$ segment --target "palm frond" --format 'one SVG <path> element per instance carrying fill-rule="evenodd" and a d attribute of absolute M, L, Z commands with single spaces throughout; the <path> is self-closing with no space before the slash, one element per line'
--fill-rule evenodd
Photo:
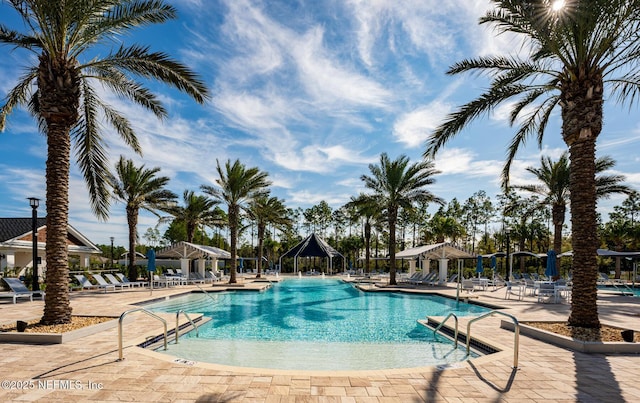
<path fill-rule="evenodd" d="M 32 67 L 22 76 L 18 79 L 18 83 L 7 93 L 5 104 L 0 107 L 0 131 L 4 130 L 6 122 L 6 117 L 12 112 L 14 108 L 20 105 L 28 105 L 33 95 L 34 89 L 34 82 L 37 78 L 38 73 L 37 68 Z"/>
<path fill-rule="evenodd" d="M 164 53 L 160 52 L 150 52 L 148 47 L 134 45 L 130 47 L 120 47 L 118 51 L 103 58 L 87 64 L 87 67 L 93 67 L 97 68 L 106 67 L 121 69 L 143 77 L 157 79 L 186 93 L 199 103 L 203 103 L 209 96 L 208 90 L 204 82 L 185 65 L 177 61 L 172 59 Z"/>
<path fill-rule="evenodd" d="M 81 86 L 83 95 L 82 112 L 80 120 L 71 133 L 74 144 L 76 157 L 81 171 L 89 189 L 91 207 L 95 215 L 102 219 L 108 218 L 109 203 L 110 195 L 108 188 L 109 181 L 107 160 L 104 143 L 100 135 L 100 129 L 97 116 L 99 105 L 96 95 L 91 87 L 85 84 Z"/>
<path fill-rule="evenodd" d="M 132 80 L 126 75 L 111 66 L 105 65 L 99 66 L 95 66 L 85 69 L 85 78 L 95 78 L 112 90 L 116 94 L 134 102 L 153 112 L 160 119 L 166 118 L 167 112 L 161 103 L 153 93 L 141 84 Z"/>

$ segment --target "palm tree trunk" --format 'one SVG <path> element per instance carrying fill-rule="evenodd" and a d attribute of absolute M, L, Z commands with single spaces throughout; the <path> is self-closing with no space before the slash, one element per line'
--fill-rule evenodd
<path fill-rule="evenodd" d="M 129 245 L 128 264 L 128 277 L 130 281 L 137 281 L 138 274 L 135 265 L 135 258 L 136 250 L 135 252 L 136 242 L 136 232 L 138 217 L 138 209 L 127 206 L 126 210 L 129 233 L 128 234 Z"/>
<path fill-rule="evenodd" d="M 371 225 L 368 221 L 365 224 L 365 273 L 368 274 L 370 273 L 370 255 L 371 249 L 370 245 L 371 235 Z"/>
<path fill-rule="evenodd" d="M 49 150 L 46 165 L 46 204 L 47 208 L 46 229 L 46 261 L 47 265 L 46 278 L 46 287 L 44 313 L 41 322 L 47 325 L 67 323 L 71 323 L 71 310 L 68 290 L 69 286 L 69 274 L 67 245 L 68 221 L 68 202 L 70 151 L 70 140 L 69 131 L 65 128 L 53 124 L 48 127 L 47 141 Z"/>
<path fill-rule="evenodd" d="M 257 265 L 257 273 L 256 278 L 261 278 L 262 264 L 263 246 L 263 242 L 265 230 L 265 225 L 263 224 L 259 224 L 257 233 L 258 239 L 258 245 L 257 262 L 256 267 Z"/>
<path fill-rule="evenodd" d="M 238 215 L 234 207 L 230 206 L 228 211 L 230 230 L 230 247 L 231 259 L 230 278 L 229 283 L 232 284 L 237 283 L 237 273 L 236 269 L 237 261 L 237 245 L 238 223 Z"/>
<path fill-rule="evenodd" d="M 38 81 L 39 111 L 41 117 L 45 120 L 47 128 L 46 195 L 47 218 L 46 241 L 46 260 L 47 264 L 45 304 L 41 323 L 46 325 L 70 323 L 72 310 L 69 297 L 69 275 L 67 241 L 68 230 L 70 149 L 71 145 L 70 130 L 77 121 L 78 117 L 79 93 L 78 74 L 71 61 L 52 59 L 46 54 L 42 54 L 39 61 Z"/>
<path fill-rule="evenodd" d="M 396 285 L 396 271 L 395 250 L 396 236 L 395 232 L 396 228 L 397 213 L 397 209 L 389 208 L 389 216 L 388 220 L 389 226 L 389 256 L 390 278 L 389 285 Z"/>
<path fill-rule="evenodd" d="M 562 101 L 563 138 L 569 147 L 570 159 L 570 190 L 573 260 L 573 288 L 571 313 L 568 320 L 570 326 L 589 328 L 600 328 L 597 306 L 597 249 L 598 245 L 596 212 L 595 151 L 596 140 L 602 129 L 603 113 L 603 84 L 602 75 L 598 72 L 594 72 L 588 67 L 582 67 L 573 72 L 574 79 L 564 81 L 561 89 Z"/>
<path fill-rule="evenodd" d="M 558 203 L 552 205 L 552 218 L 554 229 L 553 249 L 556 253 L 556 267 L 560 268 L 560 257 L 558 256 L 562 251 L 562 229 L 566 212 L 566 205 Z"/>

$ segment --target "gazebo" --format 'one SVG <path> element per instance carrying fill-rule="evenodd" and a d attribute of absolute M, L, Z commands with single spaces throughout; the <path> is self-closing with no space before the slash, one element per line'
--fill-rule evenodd
<path fill-rule="evenodd" d="M 409 272 L 411 275 L 415 268 L 416 257 L 423 270 L 428 267 L 431 260 L 439 260 L 439 274 L 438 278 L 440 283 L 447 282 L 447 267 L 449 259 L 472 259 L 477 257 L 467 251 L 453 244 L 446 242 L 441 243 L 420 246 L 404 250 L 395 254 L 396 258 L 401 259 L 409 259 Z"/>
<path fill-rule="evenodd" d="M 284 254 L 279 257 L 279 266 L 282 270 L 282 259 L 286 257 L 294 258 L 294 273 L 298 273 L 298 257 L 316 257 L 327 258 L 327 270 L 331 273 L 333 270 L 333 257 L 341 257 L 343 260 L 343 270 L 344 270 L 346 263 L 344 256 L 342 255 L 325 241 L 314 233 L 313 233 L 303 240 Z"/>
<path fill-rule="evenodd" d="M 190 260 L 198 260 L 198 271 L 203 277 L 205 274 L 205 264 L 207 258 L 212 261 L 211 265 L 216 271 L 218 260 L 227 259 L 231 258 L 230 252 L 224 250 L 216 247 L 205 245 L 200 245 L 182 241 L 177 243 L 156 252 L 156 257 L 161 258 L 180 258 L 182 272 L 188 274 L 190 271 Z"/>

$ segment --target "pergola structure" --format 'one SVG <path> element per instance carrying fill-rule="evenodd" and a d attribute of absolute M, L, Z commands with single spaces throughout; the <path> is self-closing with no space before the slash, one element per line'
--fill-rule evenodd
<path fill-rule="evenodd" d="M 211 267 L 217 272 L 218 261 L 231 258 L 230 252 L 224 250 L 216 247 L 205 245 L 200 245 L 182 241 L 155 252 L 157 258 L 176 258 L 180 259 L 181 270 L 185 273 L 190 273 L 190 260 L 198 260 L 198 271 L 201 276 L 205 277 L 206 261 L 211 259 Z"/>
<path fill-rule="evenodd" d="M 416 260 L 423 270 L 427 269 L 431 260 L 437 260 L 439 263 L 439 283 L 446 283 L 447 279 L 447 273 L 448 261 L 451 259 L 472 259 L 476 257 L 464 249 L 448 242 L 419 246 L 414 248 L 406 249 L 395 254 L 397 259 L 409 259 L 409 275 L 414 273 L 416 266 Z"/>

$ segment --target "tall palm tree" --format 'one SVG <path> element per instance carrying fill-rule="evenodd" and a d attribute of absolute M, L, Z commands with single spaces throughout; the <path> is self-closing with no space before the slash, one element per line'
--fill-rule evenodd
<path fill-rule="evenodd" d="M 449 75 L 467 72 L 488 72 L 492 81 L 488 90 L 450 115 L 429 139 L 425 155 L 432 156 L 449 140 L 480 115 L 488 113 L 505 101 L 514 102 L 511 113 L 511 123 L 518 123 L 519 127 L 508 149 L 507 162 L 503 170 L 503 180 L 508 181 L 509 168 L 520 146 L 531 137 L 536 137 L 540 146 L 551 115 L 559 106 L 562 120 L 560 133 L 568 147 L 571 162 L 570 185 L 573 260 L 575 269 L 573 279 L 574 296 L 568 323 L 573 327 L 600 328 L 596 304 L 597 260 L 596 250 L 598 246 L 596 213 L 595 146 L 603 124 L 603 106 L 606 99 L 631 104 L 637 101 L 640 90 L 640 77 L 635 67 L 640 53 L 640 0 L 586 0 L 565 2 L 563 7 L 552 7 L 549 0 L 513 1 L 491 0 L 495 6 L 479 22 L 493 24 L 501 34 L 507 32 L 520 36 L 529 46 L 530 55 L 525 59 L 516 56 L 504 57 L 481 57 L 457 63 L 448 70 Z"/>
<path fill-rule="evenodd" d="M 533 174 L 540 183 L 513 187 L 543 196 L 542 203 L 551 205 L 554 231 L 553 249 L 560 255 L 562 243 L 562 229 L 565 220 L 566 208 L 570 198 L 570 167 L 568 155 L 565 151 L 556 162 L 549 157 L 541 156 L 540 167 L 526 167 L 527 171 Z M 596 194 L 598 198 L 606 198 L 615 193 L 630 193 L 632 189 L 621 183 L 625 178 L 621 175 L 604 175 L 603 172 L 615 166 L 615 161 L 609 157 L 601 157 L 596 160 Z"/>
<path fill-rule="evenodd" d="M 217 207 L 218 201 L 203 195 L 196 195 L 193 191 L 185 190 L 183 194 L 184 206 L 172 205 L 166 211 L 173 217 L 163 218 L 162 221 L 172 221 L 185 224 L 187 241 L 192 244 L 196 230 L 200 226 L 208 226 L 212 227 L 221 225 L 224 219 L 224 212 Z"/>
<path fill-rule="evenodd" d="M 347 207 L 354 210 L 354 216 L 363 219 L 363 226 L 365 249 L 365 273 L 370 273 L 371 235 L 372 225 L 380 219 L 382 211 L 382 207 L 376 197 L 362 193 L 356 197 L 352 197 L 350 202 L 346 204 Z"/>
<path fill-rule="evenodd" d="M 165 188 L 171 178 L 156 175 L 160 170 L 159 166 L 148 170 L 144 165 L 137 167 L 132 161 L 121 156 L 116 166 L 116 176 L 109 174 L 109 181 L 113 189 L 113 199 L 125 203 L 129 235 L 128 276 L 131 281 L 135 281 L 138 275 L 135 265 L 135 250 L 137 235 L 137 224 L 140 209 L 146 210 L 160 217 L 159 212 L 169 210 L 178 195 Z"/>
<path fill-rule="evenodd" d="M 417 163 L 409 164 L 409 157 L 402 155 L 392 162 L 386 153 L 381 153 L 379 165 L 369 164 L 371 176 L 364 175 L 360 176 L 367 188 L 371 189 L 381 205 L 387 218 L 389 233 L 390 285 L 396 285 L 396 263 L 395 259 L 396 239 L 396 226 L 399 208 L 412 208 L 412 202 L 435 202 L 443 204 L 443 200 L 426 190 L 425 186 L 435 183 L 433 175 L 440 173 L 434 167 L 433 162 L 425 160 Z"/>
<path fill-rule="evenodd" d="M 219 187 L 215 187 L 207 185 L 202 185 L 201 188 L 205 193 L 210 195 L 215 199 L 227 205 L 228 224 L 230 233 L 231 265 L 229 283 L 236 283 L 237 242 L 240 220 L 241 211 L 245 208 L 247 203 L 259 196 L 268 194 L 267 187 L 272 183 L 267 180 L 268 173 L 260 171 L 257 167 L 248 168 L 237 159 L 232 165 L 228 159 L 223 169 L 217 159 L 217 170 L 219 177 L 216 181 Z"/>
<path fill-rule="evenodd" d="M 109 193 L 106 185 L 107 159 L 100 118 L 111 125 L 127 144 L 140 154 L 140 147 L 132 127 L 124 116 L 100 98 L 96 84 L 151 111 L 159 118 L 165 118 L 167 113 L 159 99 L 145 86 L 146 80 L 155 79 L 170 85 L 184 92 L 201 104 L 209 97 L 205 84 L 184 65 L 159 52 L 150 52 L 147 47 L 136 45 L 111 48 L 114 43 L 120 43 L 132 29 L 146 25 L 165 22 L 176 17 L 176 9 L 160 0 L 73 0 L 61 1 L 39 0 L 13 0 L 9 2 L 22 19 L 27 30 L 24 34 L 0 24 L 0 43 L 31 52 L 38 57 L 25 59 L 33 63 L 6 96 L 4 105 L 0 105 L 0 130 L 4 129 L 7 116 L 18 106 L 24 106 L 34 115 L 47 139 L 46 188 L 47 221 L 46 252 L 47 268 L 45 304 L 42 324 L 70 323 L 71 309 L 68 290 L 68 262 L 67 239 L 70 154 L 72 143 L 75 148 L 79 166 L 88 185 L 92 208 L 98 217 L 107 218 L 109 203 Z"/>
<path fill-rule="evenodd" d="M 258 243 L 257 258 L 257 273 L 256 278 L 260 278 L 262 270 L 263 245 L 267 226 L 272 225 L 277 228 L 284 228 L 292 226 L 292 221 L 289 217 L 288 212 L 283 200 L 279 199 L 274 196 L 264 195 L 260 195 L 249 202 L 247 210 L 248 217 L 255 222 L 257 226 L 257 239 Z"/>

